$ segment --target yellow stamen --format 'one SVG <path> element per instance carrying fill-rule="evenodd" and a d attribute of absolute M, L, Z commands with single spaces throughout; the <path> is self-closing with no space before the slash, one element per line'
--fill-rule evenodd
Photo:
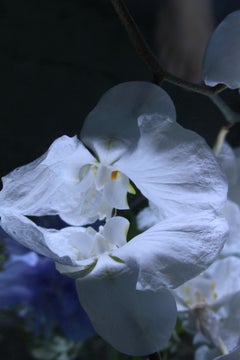
<path fill-rule="evenodd" d="M 117 180 L 119 178 L 120 174 L 121 173 L 117 170 L 113 171 L 111 173 L 111 180 Z"/>

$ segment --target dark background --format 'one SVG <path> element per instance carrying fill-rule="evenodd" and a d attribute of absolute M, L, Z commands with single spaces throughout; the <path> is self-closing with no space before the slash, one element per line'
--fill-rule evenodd
<path fill-rule="evenodd" d="M 0 175 L 4 175 L 14 168 L 33 160 L 44 152 L 55 138 L 63 134 L 71 135 L 78 134 L 85 116 L 93 107 L 101 95 L 112 86 L 120 82 L 135 80 L 152 80 L 152 75 L 134 50 L 109 1 L 103 0 L 4 0 L 0 2 L 0 119 L 1 123 L 0 140 Z M 199 132 L 211 143 L 223 119 L 213 105 L 204 97 L 186 92 L 168 84 L 166 87 L 175 102 L 180 123 Z M 161 5 L 159 0 L 126 0 L 126 3 L 148 42 L 154 51 L 153 35 L 155 27 L 157 11 Z M 222 1 L 215 1 L 216 21 L 220 21 L 226 13 L 240 6 L 239 1 Z M 235 102 L 233 107 L 238 108 L 238 96 L 233 98 L 231 92 L 229 102 Z M 212 127 L 213 117 L 217 125 Z"/>

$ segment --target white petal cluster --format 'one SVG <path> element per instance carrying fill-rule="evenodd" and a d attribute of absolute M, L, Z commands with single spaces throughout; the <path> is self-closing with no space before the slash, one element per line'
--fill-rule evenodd
<path fill-rule="evenodd" d="M 158 351 L 168 340 L 173 330 L 177 315 L 176 304 L 170 289 L 178 286 L 204 270 L 218 255 L 225 241 L 228 227 L 224 217 L 220 215 L 226 199 L 227 187 L 225 177 L 214 155 L 201 137 L 177 124 L 174 105 L 165 91 L 156 85 L 143 82 L 131 82 L 115 86 L 104 95 L 85 121 L 80 138 L 64 136 L 56 140 L 42 157 L 31 163 L 15 170 L 3 178 L 3 188 L 0 194 L 0 205 L 1 225 L 8 234 L 27 247 L 54 260 L 59 271 L 75 278 L 79 298 L 98 333 L 120 351 L 133 355 L 146 355 Z M 127 241 L 128 220 L 119 216 L 113 216 L 115 210 L 128 209 L 127 192 L 134 193 L 134 188 L 138 189 L 158 214 L 156 223 L 144 232 Z M 60 230 L 42 228 L 35 224 L 31 216 L 59 215 L 68 225 Z M 103 222 L 97 230 L 94 223 L 99 220 Z"/>

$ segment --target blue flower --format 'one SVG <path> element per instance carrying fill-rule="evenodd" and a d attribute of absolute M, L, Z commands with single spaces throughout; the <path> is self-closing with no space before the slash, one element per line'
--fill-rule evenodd
<path fill-rule="evenodd" d="M 60 329 L 66 337 L 72 340 L 77 341 L 83 340 L 94 334 L 93 328 L 86 314 L 79 303 L 76 292 L 74 281 L 69 278 L 61 276 L 56 270 L 52 261 L 42 257 L 32 252 L 27 251 L 24 247 L 5 235 L 1 229 L 0 234 L 2 237 L 1 242 L 3 242 L 3 237 L 7 237 L 6 248 L 8 259 L 4 265 L 4 269 L 0 274 L 0 310 L 5 310 L 15 306 L 21 305 L 19 314 L 24 317 L 27 325 L 30 325 L 33 330 L 38 333 L 42 330 L 47 336 L 56 326 Z"/>

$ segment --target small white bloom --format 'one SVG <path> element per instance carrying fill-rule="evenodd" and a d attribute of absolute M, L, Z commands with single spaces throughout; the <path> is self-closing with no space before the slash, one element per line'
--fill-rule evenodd
<path fill-rule="evenodd" d="M 190 309 L 192 310 L 199 307 L 211 307 L 217 303 L 219 303 L 236 293 L 240 291 L 240 258 L 233 256 L 229 256 L 226 258 L 217 260 L 206 270 L 201 274 L 187 282 L 175 290 L 175 292 L 179 302 L 179 310 L 185 310 Z"/>
<path fill-rule="evenodd" d="M 190 328 L 197 333 L 196 338 L 199 330 L 217 349 L 226 349 L 230 351 L 239 344 L 240 338 L 240 324 L 239 320 L 240 316 L 239 308 L 240 282 L 240 258 L 232 256 L 216 260 L 209 268 L 195 278 L 185 283 L 174 291 L 177 302 L 178 312 L 188 312 L 189 316 L 185 317 L 184 324 L 185 328 Z M 194 328 L 193 320 L 195 320 L 195 331 Z"/>

